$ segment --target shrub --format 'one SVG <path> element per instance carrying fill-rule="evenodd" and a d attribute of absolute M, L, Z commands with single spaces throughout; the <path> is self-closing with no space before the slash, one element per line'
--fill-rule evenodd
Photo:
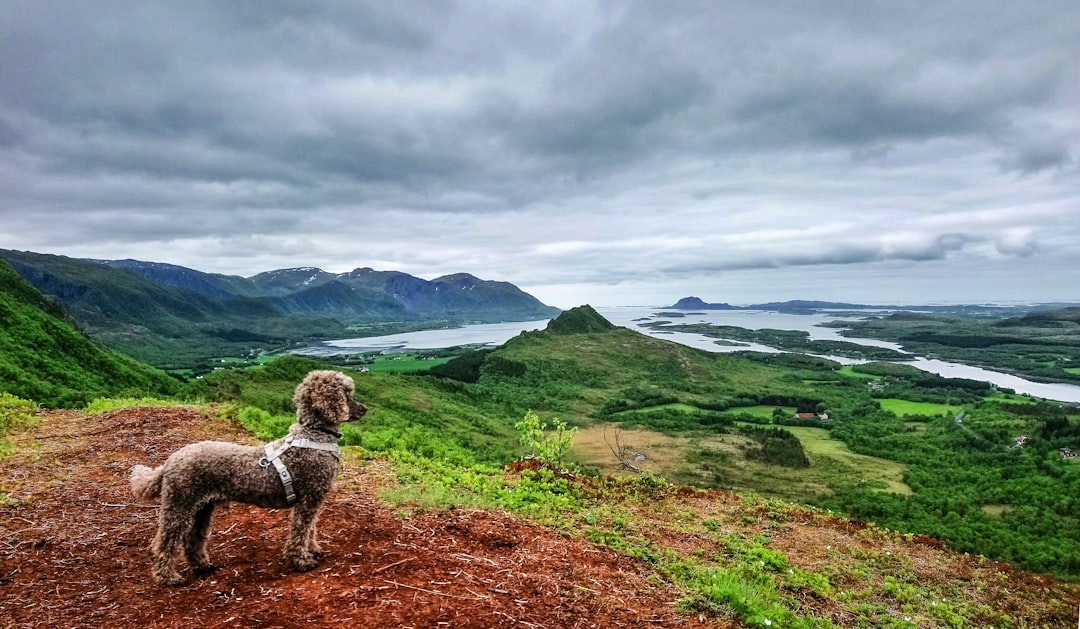
<path fill-rule="evenodd" d="M 238 420 L 243 427 L 248 430 L 257 438 L 263 441 L 271 441 L 285 435 L 293 421 L 292 416 L 273 416 L 268 412 L 256 407 L 248 406 L 239 411 Z"/>
<path fill-rule="evenodd" d="M 0 435 L 6 434 L 10 429 L 31 424 L 34 420 L 34 414 L 36 410 L 36 406 L 32 401 L 26 400 L 5 392 L 0 392 Z"/>
<path fill-rule="evenodd" d="M 530 455 L 545 463 L 549 464 L 561 469 L 564 456 L 569 452 L 577 429 L 573 428 L 568 429 L 566 423 L 558 419 L 553 419 L 554 428 L 552 434 L 546 434 L 547 424 L 541 422 L 538 415 L 532 411 L 528 411 L 522 420 L 515 424 L 515 428 L 520 432 L 520 443 L 530 451 Z"/>

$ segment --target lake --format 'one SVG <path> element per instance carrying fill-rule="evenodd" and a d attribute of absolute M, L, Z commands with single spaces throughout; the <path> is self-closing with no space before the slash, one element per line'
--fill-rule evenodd
<path fill-rule="evenodd" d="M 697 334 L 664 331 L 640 326 L 649 322 L 695 323 L 700 322 L 754 329 L 802 330 L 809 333 L 811 339 L 838 340 L 900 350 L 900 345 L 882 340 L 840 336 L 838 329 L 821 327 L 823 323 L 845 319 L 841 316 L 819 313 L 804 315 L 787 314 L 768 311 L 691 311 L 680 317 L 660 316 L 666 309 L 645 307 L 608 307 L 595 309 L 613 323 L 650 336 L 713 352 L 727 352 L 749 350 L 775 353 L 781 350 L 750 342 L 738 346 L 718 345 L 716 339 Z M 333 340 L 292 352 L 316 356 L 372 352 L 388 352 L 434 349 L 464 345 L 497 346 L 525 331 L 537 330 L 546 327 L 548 320 L 484 324 L 373 337 Z M 917 357 L 906 363 L 921 369 L 947 377 L 965 378 L 988 382 L 1034 396 L 1065 402 L 1080 403 L 1080 386 L 1067 384 L 1033 382 L 1019 377 L 977 367 Z M 864 361 L 832 356 L 825 357 L 843 364 L 856 364 Z"/>

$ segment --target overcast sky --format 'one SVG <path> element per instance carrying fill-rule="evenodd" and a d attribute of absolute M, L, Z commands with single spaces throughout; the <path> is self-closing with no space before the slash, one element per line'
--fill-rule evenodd
<path fill-rule="evenodd" d="M 552 305 L 660 305 L 688 295 L 739 304 L 768 300 L 820 299 L 883 303 L 937 303 L 1080 299 L 1080 1 L 889 1 L 441 2 L 0 0 L 0 247 L 80 257 L 163 261 L 204 271 L 248 276 L 276 268 L 316 266 L 335 273 L 366 266 L 431 278 L 456 271 L 514 283 Z"/>

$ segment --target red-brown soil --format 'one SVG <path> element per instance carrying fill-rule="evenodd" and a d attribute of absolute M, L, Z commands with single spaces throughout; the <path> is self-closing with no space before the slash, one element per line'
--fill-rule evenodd
<path fill-rule="evenodd" d="M 8 502 L 0 507 L 0 626 L 9 627 L 281 627 L 335 625 L 371 627 L 595 627 L 721 626 L 723 621 L 678 612 L 673 604 L 681 594 L 638 561 L 504 513 L 455 510 L 402 515 L 376 501 L 372 484 L 382 473 L 380 464 L 347 465 L 320 518 L 320 540 L 327 553 L 315 571 L 292 573 L 280 557 L 289 512 L 234 505 L 216 513 L 210 540 L 210 556 L 222 569 L 177 588 L 160 588 L 149 579 L 147 548 L 156 527 L 157 506 L 134 503 L 128 491 L 127 473 L 133 463 L 159 464 L 177 447 L 203 438 L 250 442 L 252 437 L 228 423 L 206 419 L 194 408 L 139 408 L 86 417 L 74 412 L 45 413 L 35 430 L 15 436 L 20 451 L 0 463 L 0 487 Z"/>
<path fill-rule="evenodd" d="M 156 528 L 157 506 L 133 503 L 126 478 L 133 463 L 157 465 L 182 445 L 205 438 L 253 443 L 250 435 L 235 425 L 205 416 L 200 408 L 134 408 L 90 417 L 71 411 L 43 412 L 39 426 L 12 436 L 17 452 L 0 461 L 0 623 L 0 627 L 286 627 L 317 625 L 380 627 L 742 627 L 729 617 L 681 613 L 674 603 L 686 595 L 640 561 L 506 513 L 469 510 L 428 511 L 392 508 L 377 499 L 378 490 L 395 482 L 382 461 L 347 461 L 320 519 L 320 542 L 327 554 L 313 572 L 292 573 L 280 556 L 289 514 L 236 504 L 215 514 L 209 555 L 222 569 L 177 588 L 161 588 L 150 580 L 147 548 Z M 869 626 L 856 604 L 884 618 L 902 619 L 907 613 L 894 585 L 918 584 L 920 594 L 969 609 L 968 626 L 997 625 L 1000 614 L 1008 614 L 1013 627 L 1074 627 L 1080 588 L 976 557 L 950 552 L 938 540 L 883 531 L 825 513 L 722 492 L 663 487 L 642 499 L 628 499 L 625 485 L 598 479 L 587 488 L 603 502 L 608 495 L 628 517 L 620 534 L 687 557 L 730 557 L 724 539 L 763 536 L 798 569 L 828 576 L 834 592 L 857 593 L 856 603 L 817 595 L 811 590 L 789 590 L 804 614 L 827 618 L 838 626 Z M 924 617 L 918 627 L 958 626 L 943 619 Z"/>

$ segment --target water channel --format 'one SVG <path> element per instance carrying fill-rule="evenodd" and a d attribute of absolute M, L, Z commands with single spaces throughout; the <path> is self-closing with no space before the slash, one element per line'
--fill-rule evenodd
<path fill-rule="evenodd" d="M 802 330 L 808 332 L 811 339 L 838 340 L 904 351 L 897 344 L 881 340 L 840 336 L 838 329 L 820 325 L 843 317 L 824 313 L 801 315 L 749 310 L 689 312 L 676 317 L 660 308 L 642 307 L 607 307 L 596 310 L 614 324 L 629 328 L 650 336 L 713 352 L 727 352 L 749 350 L 777 353 L 781 350 L 754 343 L 741 343 L 737 345 L 719 345 L 715 339 L 698 334 L 666 331 L 641 325 L 652 322 L 667 321 L 674 323 L 706 323 L 756 329 Z M 548 320 L 470 325 L 465 327 L 422 331 L 374 337 L 334 340 L 294 351 L 299 354 L 320 355 L 406 351 L 443 348 L 465 345 L 498 346 L 522 332 L 546 328 Z M 905 363 L 942 376 L 985 381 L 1023 393 L 1056 401 L 1080 403 L 1080 386 L 1067 384 L 1034 382 L 1012 375 L 976 367 L 933 359 L 917 357 Z M 843 364 L 856 364 L 863 361 L 833 356 L 824 356 Z"/>

